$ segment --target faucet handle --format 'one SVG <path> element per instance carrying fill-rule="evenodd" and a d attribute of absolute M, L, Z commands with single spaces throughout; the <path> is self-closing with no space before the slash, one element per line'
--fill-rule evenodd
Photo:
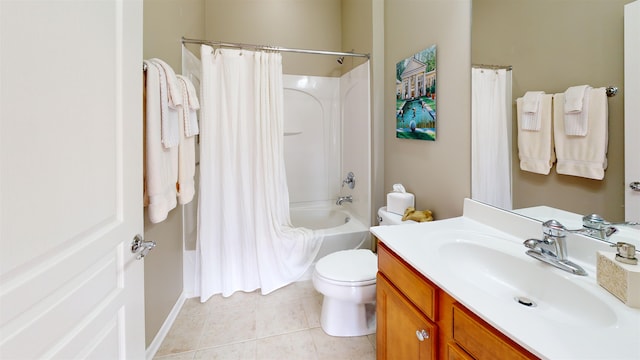
<path fill-rule="evenodd" d="M 549 236 L 558 238 L 559 237 L 566 237 L 567 230 L 566 227 L 556 220 L 550 220 L 546 221 L 542 224 L 543 228 L 543 232 L 544 234 Z"/>
<path fill-rule="evenodd" d="M 343 188 L 346 183 L 350 189 L 354 189 L 355 185 L 355 176 L 353 172 L 349 172 L 346 177 L 342 182 L 342 186 Z"/>
<path fill-rule="evenodd" d="M 589 214 L 591 215 L 587 215 L 582 218 L 583 224 L 584 227 L 592 229 L 600 230 L 611 224 L 598 214 Z"/>

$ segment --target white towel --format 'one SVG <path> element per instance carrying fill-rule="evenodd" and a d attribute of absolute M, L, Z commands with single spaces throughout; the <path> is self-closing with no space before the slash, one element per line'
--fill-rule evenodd
<path fill-rule="evenodd" d="M 160 78 L 158 69 L 151 61 L 143 61 L 147 65 L 145 95 L 145 124 L 144 189 L 145 205 L 148 205 L 148 213 L 149 219 L 153 224 L 165 220 L 170 210 L 176 206 L 176 189 L 178 158 L 178 148 L 164 148 L 161 139 L 161 107 Z"/>
<path fill-rule="evenodd" d="M 179 112 L 180 127 L 179 125 L 180 141 L 178 148 L 178 177 L 177 190 L 178 202 L 183 205 L 189 203 L 193 199 L 195 192 L 195 164 L 196 160 L 195 149 L 195 136 L 187 136 L 186 132 L 191 110 L 186 100 Z M 183 95 L 188 93 L 188 86 L 187 81 L 190 85 L 190 82 L 178 74 L 178 79 Z"/>
<path fill-rule="evenodd" d="M 564 104 L 563 103 L 565 113 L 581 112 L 582 110 L 585 98 L 585 91 L 590 86 L 586 85 L 582 85 L 578 86 L 569 87 L 564 93 L 565 97 Z"/>
<path fill-rule="evenodd" d="M 169 92 L 169 105 L 175 108 L 183 104 L 183 100 L 181 88 L 179 84 L 175 73 L 171 66 L 162 60 L 158 58 L 149 59 L 159 66 L 164 72 L 166 76 L 167 80 L 167 84 Z"/>
<path fill-rule="evenodd" d="M 171 67 L 162 60 L 154 58 L 150 59 L 150 63 L 154 65 L 158 70 L 157 72 L 160 79 L 161 121 L 161 134 L 162 144 L 167 148 L 176 147 L 179 143 L 179 130 L 178 107 L 182 105 L 182 93 L 175 74 Z"/>
<path fill-rule="evenodd" d="M 180 83 L 182 89 L 183 103 L 182 109 L 184 120 L 184 136 L 191 137 L 199 134 L 199 129 L 197 117 L 197 111 L 200 107 L 195 88 L 192 82 L 187 78 L 181 75 L 177 75 L 178 80 Z"/>
<path fill-rule="evenodd" d="M 565 92 L 564 109 L 565 134 L 573 136 L 586 136 L 588 132 L 589 102 L 588 100 L 591 87 L 587 85 L 569 87 Z"/>
<path fill-rule="evenodd" d="M 516 100 L 518 120 L 518 150 L 520 161 L 520 167 L 522 170 L 546 175 L 549 174 L 551 168 L 555 160 L 552 117 L 552 95 L 542 94 L 540 98 L 538 111 L 540 120 L 540 127 L 538 131 L 530 131 L 523 128 L 521 115 L 523 114 L 522 108 L 524 101 L 523 97 Z"/>
<path fill-rule="evenodd" d="M 541 112 L 539 111 L 541 99 L 544 92 L 542 91 L 529 91 L 524 94 L 522 101 L 522 113 L 520 114 L 521 118 L 522 129 L 530 131 L 539 131 L 541 127 Z"/>
<path fill-rule="evenodd" d="M 561 105 L 565 103 L 564 93 L 554 95 L 555 108 L 554 113 L 554 133 L 557 162 L 556 170 L 558 174 L 571 175 L 600 180 L 604 179 L 604 172 L 607 167 L 608 127 L 608 106 L 605 88 L 594 88 L 589 92 L 588 104 L 589 109 L 588 120 L 589 133 L 585 136 L 575 136 L 567 135 L 564 130 L 565 126 L 564 107 Z"/>

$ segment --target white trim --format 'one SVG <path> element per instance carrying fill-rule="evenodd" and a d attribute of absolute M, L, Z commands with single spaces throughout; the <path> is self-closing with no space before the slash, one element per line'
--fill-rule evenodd
<path fill-rule="evenodd" d="M 181 294 L 159 330 L 153 340 L 149 345 L 146 350 L 146 360 L 152 360 L 159 349 L 161 345 L 168 333 L 176 319 L 187 298 L 184 292 Z"/>

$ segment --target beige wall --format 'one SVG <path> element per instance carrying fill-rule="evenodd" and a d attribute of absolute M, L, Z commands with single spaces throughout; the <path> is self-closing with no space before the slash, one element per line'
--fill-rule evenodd
<path fill-rule="evenodd" d="M 373 44 L 372 11 L 372 0 L 343 0 L 341 11 L 341 26 L 342 30 L 341 39 L 341 46 L 340 50 L 344 52 L 351 52 L 368 54 L 372 54 Z M 364 63 L 368 59 L 360 57 L 346 57 L 341 68 L 343 74 Z"/>
<path fill-rule="evenodd" d="M 611 220 L 624 220 L 623 102 L 624 98 L 623 69 L 623 5 L 632 0 L 557 1 L 553 0 L 473 0 L 472 63 L 513 65 L 513 101 L 529 90 L 542 90 L 548 93 L 564 92 L 569 86 L 589 84 L 595 87 L 614 85 L 620 88 L 619 95 L 609 99 L 609 134 L 608 167 L 603 181 L 556 174 L 554 166 L 548 176 L 521 171 L 517 155 L 517 142 L 514 140 L 513 153 L 514 208 L 533 206 L 543 204 L 583 214 L 597 213 Z"/>
<path fill-rule="evenodd" d="M 341 19 L 341 0 L 265 0 L 261 1 L 249 0 L 206 0 L 206 39 L 211 40 L 251 44 L 272 45 L 288 48 L 310 49 L 335 51 L 341 49 L 342 34 Z M 341 67 L 336 61 L 336 57 L 288 53 L 283 53 L 283 71 L 287 74 L 327 76 L 341 76 Z"/>
<path fill-rule="evenodd" d="M 470 30 L 471 0 L 428 0 L 422 1 L 400 0 L 386 0 L 384 8 L 385 97 L 384 156 L 384 191 L 389 192 L 394 183 L 403 183 L 406 189 L 416 195 L 416 208 L 433 210 L 436 220 L 462 215 L 463 198 L 470 196 Z M 434 44 L 437 46 L 437 141 L 429 141 L 396 139 L 395 134 L 395 63 Z"/>
<path fill-rule="evenodd" d="M 145 210 L 145 239 L 156 241 L 157 246 L 145 260 L 145 327 L 146 345 L 148 346 L 154 338 L 181 294 L 183 289 L 182 234 L 182 208 L 179 206 L 169 214 L 167 221 L 152 225 Z M 182 36 L 200 38 L 204 36 L 204 0 L 146 0 L 144 4 L 144 44 L 143 55 L 144 59 L 155 58 L 160 58 L 166 61 L 177 73 L 181 73 L 181 51 L 180 40 Z"/>

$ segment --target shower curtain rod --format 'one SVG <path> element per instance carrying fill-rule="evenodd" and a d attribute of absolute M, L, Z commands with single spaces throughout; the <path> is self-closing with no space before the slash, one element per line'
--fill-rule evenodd
<path fill-rule="evenodd" d="M 504 69 L 508 71 L 510 71 L 512 70 L 512 66 L 510 65 L 497 65 L 477 64 L 473 64 L 472 66 L 473 68 L 492 69 Z"/>
<path fill-rule="evenodd" d="M 279 46 L 257 45 L 247 44 L 205 40 L 197 39 L 193 39 L 182 37 L 181 42 L 184 44 L 203 44 L 213 46 L 236 48 L 244 49 L 249 48 L 257 50 L 262 50 L 286 52 L 300 53 L 325 55 L 342 56 L 365 57 L 369 59 L 371 55 L 367 54 L 348 52 L 341 52 L 318 50 L 298 49 L 278 47 Z"/>

